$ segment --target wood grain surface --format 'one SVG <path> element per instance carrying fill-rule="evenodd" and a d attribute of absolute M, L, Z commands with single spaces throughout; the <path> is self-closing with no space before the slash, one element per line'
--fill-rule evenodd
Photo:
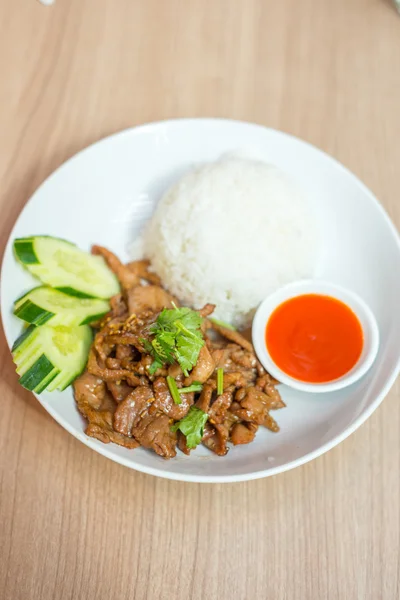
<path fill-rule="evenodd" d="M 53 421 L 30 394 L 19 387 L 3 334 L 0 341 L 0 599 L 5 600 L 165 600 L 253 600 L 354 600 L 397 600 L 400 596 L 399 556 L 400 544 L 400 389 L 397 383 L 379 409 L 354 435 L 328 454 L 296 470 L 266 480 L 230 485 L 185 484 L 153 478 L 116 465 L 82 445 Z M 58 0 L 49 8 L 34 0 L 0 0 L 0 252 L 20 210 L 37 186 L 68 157 L 103 136 L 142 122 L 172 117 L 217 116 L 254 121 L 298 135 L 335 156 L 365 181 L 381 200 L 396 224 L 400 226 L 400 19 L 390 0 Z"/>

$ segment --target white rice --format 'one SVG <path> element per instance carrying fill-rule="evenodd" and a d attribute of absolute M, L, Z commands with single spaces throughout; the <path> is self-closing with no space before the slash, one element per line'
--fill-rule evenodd
<path fill-rule="evenodd" d="M 170 292 L 184 304 L 199 308 L 208 301 L 218 305 L 214 316 L 239 327 L 247 325 L 257 306 L 266 296 L 281 286 L 295 280 L 312 276 L 315 268 L 318 239 L 316 222 L 307 198 L 293 181 L 276 167 L 264 163 L 238 158 L 226 158 L 188 173 L 163 196 L 143 234 L 142 245 L 144 255 L 151 260 L 154 269 Z"/>

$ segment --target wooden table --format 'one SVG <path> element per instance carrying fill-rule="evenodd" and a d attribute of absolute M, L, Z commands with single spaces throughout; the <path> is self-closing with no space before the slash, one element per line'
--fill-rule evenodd
<path fill-rule="evenodd" d="M 293 600 L 397 600 L 400 596 L 399 555 L 400 546 L 399 479 L 400 388 L 397 384 L 382 405 L 361 429 L 325 456 L 291 472 L 260 481 L 228 485 L 199 485 L 166 481 L 137 473 L 111 462 L 82 445 L 52 420 L 31 395 L 20 388 L 3 335 L 1 339 L 0 488 L 0 598 L 6 600 L 122 600 L 201 600 Z M 400 225 L 399 170 L 400 158 L 400 20 L 389 0 L 101 0 L 59 0 L 50 8 L 31 0 L 0 0 L 0 166 L 1 250 L 21 208 L 38 185 L 69 156 L 103 136 L 145 121 L 188 116 L 217 116 L 254 121 L 298 135 L 340 159 L 374 190 L 396 223 Z"/>

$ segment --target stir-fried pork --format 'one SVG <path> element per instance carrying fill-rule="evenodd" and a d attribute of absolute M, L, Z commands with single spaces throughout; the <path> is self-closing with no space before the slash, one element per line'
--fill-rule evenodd
<path fill-rule="evenodd" d="M 178 303 L 176 299 L 162 288 L 155 285 L 149 285 L 145 286 L 137 286 L 128 290 L 127 295 L 127 299 L 129 314 L 138 314 L 148 310 L 155 312 L 159 312 L 164 308 L 171 308 L 173 303 L 178 306 Z"/>
<path fill-rule="evenodd" d="M 137 441 L 119 433 L 113 427 L 113 416 L 116 406 L 111 396 L 107 391 L 103 381 L 90 373 L 86 372 L 74 382 L 75 397 L 79 410 L 83 416 L 87 419 L 88 423 L 86 430 L 86 435 L 96 438 L 104 443 L 112 442 L 130 448 L 134 448 L 139 445 Z"/>
<path fill-rule="evenodd" d="M 141 416 L 147 408 L 153 398 L 153 390 L 148 386 L 138 386 L 130 392 L 118 406 L 114 414 L 114 426 L 115 430 L 124 435 L 131 437 L 133 428 L 137 426 Z"/>
<path fill-rule="evenodd" d="M 201 349 L 198 357 L 197 362 L 190 375 L 185 379 L 185 385 L 189 385 L 193 382 L 205 383 L 209 379 L 213 373 L 215 369 L 215 364 L 213 359 L 206 345 L 204 345 Z"/>
<path fill-rule="evenodd" d="M 153 339 L 152 326 L 163 309 L 179 305 L 178 301 L 163 289 L 159 277 L 151 271 L 149 261 L 136 261 L 125 265 L 113 254 L 103 247 L 95 246 L 92 252 L 103 256 L 120 281 L 122 292 L 110 300 L 111 312 L 99 323 L 95 325 L 97 332 L 88 358 L 87 369 L 74 383 L 77 406 L 88 423 L 85 433 L 105 443 L 113 442 L 131 449 L 140 446 L 151 449 L 164 458 L 176 456 L 176 446 L 186 454 L 190 453 L 193 442 L 187 437 L 190 427 L 176 430 L 194 411 L 206 413 L 207 420 L 197 440 L 218 455 L 223 456 L 229 451 L 229 443 L 240 445 L 252 442 L 260 425 L 275 432 L 280 429 L 269 412 L 285 406 L 276 387 L 276 383 L 257 360 L 253 347 L 247 336 L 207 319 L 216 306 L 208 304 L 196 312 L 202 317 L 201 331 L 204 341 L 193 367 L 186 378 L 180 365 L 174 361 L 153 364 L 154 356 L 151 352 Z M 217 380 L 217 369 L 223 370 L 222 393 Z M 172 394 L 170 385 L 172 378 L 176 387 Z M 179 389 L 194 386 L 187 392 Z"/>
<path fill-rule="evenodd" d="M 188 412 L 190 407 L 193 402 L 193 394 L 181 394 L 181 404 L 175 404 L 164 377 L 159 377 L 154 380 L 153 387 L 155 399 L 154 404 L 155 408 L 169 417 L 175 420 L 181 420 Z"/>

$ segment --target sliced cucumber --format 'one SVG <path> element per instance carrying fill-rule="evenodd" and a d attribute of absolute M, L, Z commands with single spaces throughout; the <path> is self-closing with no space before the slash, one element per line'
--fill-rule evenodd
<path fill-rule="evenodd" d="M 24 373 L 20 378 L 20 384 L 25 388 L 32 391 L 43 391 L 48 381 L 57 376 L 58 372 L 53 365 L 43 353 L 40 358 L 35 362 L 33 366 Z"/>
<path fill-rule="evenodd" d="M 20 376 L 20 383 L 27 389 L 39 393 L 46 389 L 52 391 L 56 389 L 64 390 L 84 369 L 92 339 L 92 332 L 89 326 L 68 327 L 64 325 L 53 327 L 46 325 L 36 327 L 32 325 L 16 340 L 12 350 L 14 361 L 17 366 L 17 372 Z"/>
<path fill-rule="evenodd" d="M 26 322 L 38 326 L 48 323 L 53 327 L 57 325 L 65 325 L 70 326 L 83 325 L 99 319 L 110 310 L 108 300 L 80 298 L 71 296 L 49 287 L 42 286 L 33 289 L 15 302 L 14 311 L 15 315 Z"/>
<path fill-rule="evenodd" d="M 82 298 L 109 298 L 119 292 L 119 284 L 117 278 L 107 266 L 103 258 L 99 256 L 95 256 L 81 250 L 69 242 L 49 236 L 35 236 L 27 238 L 19 238 L 14 241 L 14 251 L 17 258 L 29 271 L 43 282 L 70 294 Z"/>

